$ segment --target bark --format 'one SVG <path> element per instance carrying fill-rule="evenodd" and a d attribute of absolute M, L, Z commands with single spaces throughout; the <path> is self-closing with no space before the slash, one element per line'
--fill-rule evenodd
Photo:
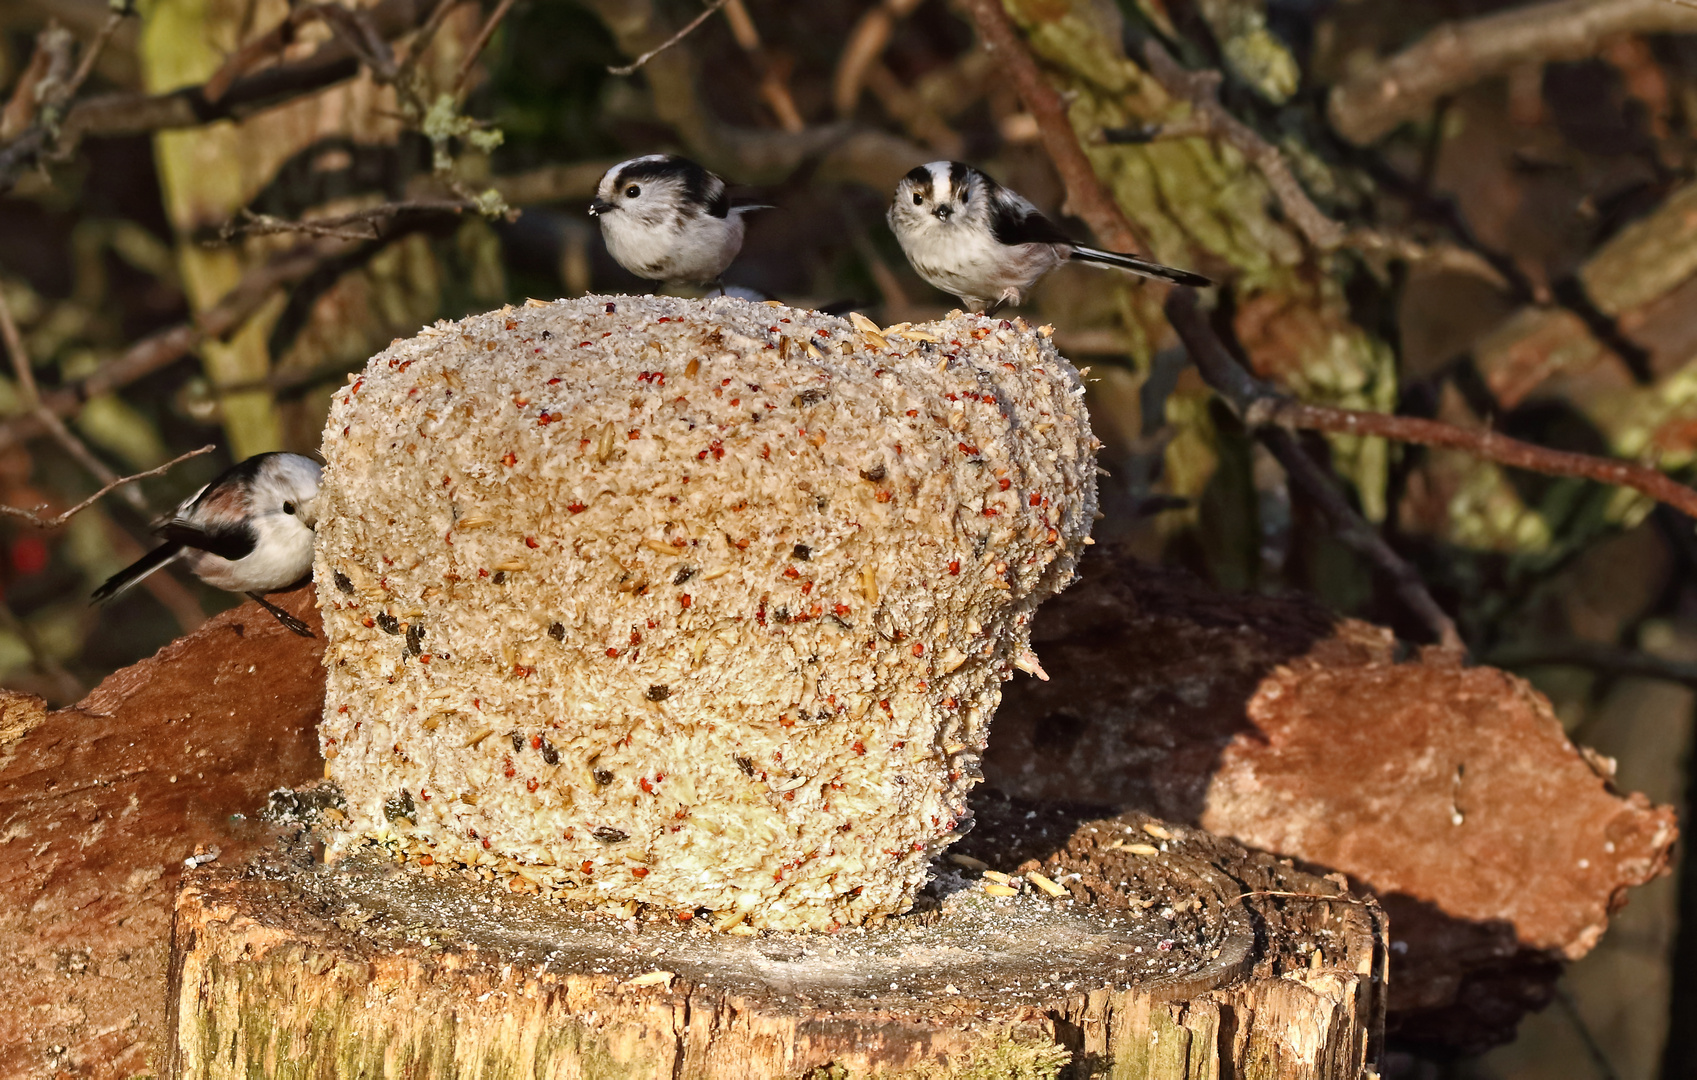
<path fill-rule="evenodd" d="M 986 895 L 976 872 L 944 876 L 940 898 L 861 932 L 735 936 L 690 928 L 665 911 L 624 923 L 509 894 L 500 884 L 393 862 L 376 852 L 329 867 L 313 862 L 304 836 L 267 863 L 190 874 L 179 897 L 172 942 L 173 1072 L 184 1078 L 274 1074 L 283 1061 L 321 1075 L 779 1077 L 1052 1077 L 1070 1061 L 1074 1075 L 1197 1078 L 1262 1071 L 1285 1078 L 1358 1077 L 1378 1059 L 1387 936 L 1378 907 L 1349 897 L 1336 885 L 1191 829 L 1173 833 L 1140 814 L 1098 820 L 1051 806 L 984 799 L 972 851 L 1004 871 L 1040 872 L 1068 883 L 1059 899 L 1028 886 L 1013 898 Z"/>
<path fill-rule="evenodd" d="M 322 771 L 313 726 L 322 708 L 321 640 L 300 639 L 251 602 L 210 620 L 202 629 L 106 680 L 76 707 L 47 712 L 39 699 L 13 694 L 0 697 L 0 977 L 0 1076 L 83 1076 L 115 1080 L 150 1071 L 163 1046 L 165 968 L 171 907 L 185 859 L 198 848 L 220 848 L 222 858 L 239 861 L 271 840 L 259 815 L 270 789 L 306 782 Z M 301 617 L 316 623 L 309 589 L 276 599 Z"/>
<path fill-rule="evenodd" d="M 1547 1003 L 1561 964 L 1589 952 L 1630 889 L 1664 873 L 1676 832 L 1673 810 L 1612 789 L 1612 763 L 1570 744 L 1546 699 L 1521 680 L 1490 667 L 1468 667 L 1437 651 L 1399 664 L 1390 633 L 1294 598 L 1224 597 L 1179 574 L 1095 551 L 1080 565 L 1085 581 L 1044 606 L 1034 621 L 1033 644 L 1051 681 L 1018 680 L 1008 686 L 983 765 L 990 784 L 1029 798 L 1069 797 L 1132 806 L 1345 874 L 1381 898 L 1396 928 L 1389 1024 L 1404 1036 L 1456 1048 L 1478 1048 L 1509 1037 L 1524 1012 Z"/>

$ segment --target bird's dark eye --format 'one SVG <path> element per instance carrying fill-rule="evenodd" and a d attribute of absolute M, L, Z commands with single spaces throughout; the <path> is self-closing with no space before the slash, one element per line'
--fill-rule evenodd
<path fill-rule="evenodd" d="M 922 205 L 924 201 L 924 196 L 916 191 L 913 196 L 913 203 L 916 205 Z"/>
<path fill-rule="evenodd" d="M 627 198 L 635 198 L 640 195 L 641 189 L 639 185 L 632 184 L 626 188 L 624 193 Z"/>
<path fill-rule="evenodd" d="M 290 515 L 295 515 L 297 511 L 296 504 L 291 501 L 286 501 L 283 505 L 283 513 Z"/>

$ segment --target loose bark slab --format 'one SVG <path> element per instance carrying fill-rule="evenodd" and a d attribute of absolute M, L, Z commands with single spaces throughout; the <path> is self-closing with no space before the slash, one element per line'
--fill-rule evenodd
<path fill-rule="evenodd" d="M 1526 1010 L 1546 1003 L 1562 960 L 1580 957 L 1594 945 L 1629 888 L 1663 873 L 1677 830 L 1672 809 L 1612 790 L 1610 765 L 1570 744 L 1545 698 L 1520 679 L 1488 667 L 1467 668 L 1438 654 L 1399 664 L 1389 631 L 1338 617 L 1305 600 L 1220 596 L 1182 575 L 1104 554 L 1085 559 L 1086 583 L 1045 606 L 1036 618 L 1032 641 L 1052 681 L 1010 683 L 984 766 L 989 783 L 1028 798 L 1070 797 L 1133 806 L 1344 874 L 1381 897 L 1396 929 L 1391 1027 L 1405 1037 L 1460 1047 L 1485 1046 L 1508 1035 Z"/>
<path fill-rule="evenodd" d="M 304 783 L 322 772 L 314 731 L 323 701 L 322 641 L 298 638 L 251 602 L 215 617 L 199 630 L 107 679 L 76 707 L 49 712 L 36 697 L 0 694 L 0 1075 L 123 1078 L 149 1071 L 163 1045 L 165 971 L 171 910 L 185 859 L 199 849 L 219 848 L 223 859 L 240 861 L 272 840 L 258 816 L 271 789 Z M 310 589 L 277 599 L 309 624 L 317 621 Z"/>
<path fill-rule="evenodd" d="M 991 797 L 979 800 L 980 829 L 960 846 L 1001 871 L 1045 874 L 1058 898 L 1028 883 L 1013 896 L 994 896 L 995 878 L 957 867 L 942 874 L 915 912 L 837 934 L 719 934 L 651 908 L 625 922 L 508 891 L 477 877 L 400 864 L 375 846 L 330 868 L 312 860 L 305 836 L 254 866 L 191 871 L 179 896 L 172 942 L 173 1071 L 183 1078 L 272 1075 L 285 1063 L 316 1075 L 781 1077 L 1052 1077 L 1069 1061 L 1098 1076 L 1182 1078 L 1239 1075 L 1252 1068 L 1285 1078 L 1358 1077 L 1379 1054 L 1387 938 L 1379 908 L 1328 882 L 1195 830 L 1167 829 L 1140 813 L 1112 817 Z"/>

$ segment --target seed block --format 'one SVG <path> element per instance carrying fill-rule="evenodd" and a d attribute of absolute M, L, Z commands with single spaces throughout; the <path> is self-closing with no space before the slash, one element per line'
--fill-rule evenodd
<path fill-rule="evenodd" d="M 583 297 L 439 323 L 377 355 L 335 399 L 328 421 L 315 579 L 326 624 L 328 687 L 320 745 L 349 805 L 344 847 L 362 836 L 504 873 L 552 894 L 609 905 L 638 901 L 732 926 L 824 930 L 906 910 L 935 856 L 971 824 L 966 804 L 1004 679 L 1037 666 L 1027 647 L 1032 610 L 1071 579 L 1096 509 L 1094 448 L 1077 371 L 1024 322 L 968 316 L 897 328 L 733 299 Z"/>

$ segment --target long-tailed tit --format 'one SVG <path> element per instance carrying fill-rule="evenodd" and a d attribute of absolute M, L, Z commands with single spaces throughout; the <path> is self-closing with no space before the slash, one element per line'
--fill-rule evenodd
<path fill-rule="evenodd" d="M 589 212 L 598 218 L 606 246 L 616 261 L 631 273 L 649 280 L 690 284 L 715 284 L 740 251 L 744 238 L 746 213 L 769 207 L 731 205 L 722 179 L 691 160 L 671 155 L 649 155 L 628 160 L 610 169 L 601 179 Z"/>
<path fill-rule="evenodd" d="M 1158 280 L 1198 287 L 1212 285 L 1210 279 L 1133 256 L 1086 247 L 1071 240 L 1029 201 L 973 167 L 959 162 L 939 161 L 916 167 L 900 180 L 886 219 L 913 267 L 929 283 L 956 296 L 976 311 L 1020 304 L 1031 287 L 1049 271 L 1069 260 L 1112 266 Z"/>
<path fill-rule="evenodd" d="M 153 528 L 165 542 L 102 584 L 92 596 L 99 603 L 117 597 L 160 568 L 181 559 L 198 578 L 215 587 L 248 595 L 276 616 L 285 627 L 301 636 L 314 636 L 306 624 L 261 595 L 296 584 L 311 572 L 321 466 L 310 458 L 290 453 L 263 453 L 233 466 L 179 505 L 174 512 Z"/>

